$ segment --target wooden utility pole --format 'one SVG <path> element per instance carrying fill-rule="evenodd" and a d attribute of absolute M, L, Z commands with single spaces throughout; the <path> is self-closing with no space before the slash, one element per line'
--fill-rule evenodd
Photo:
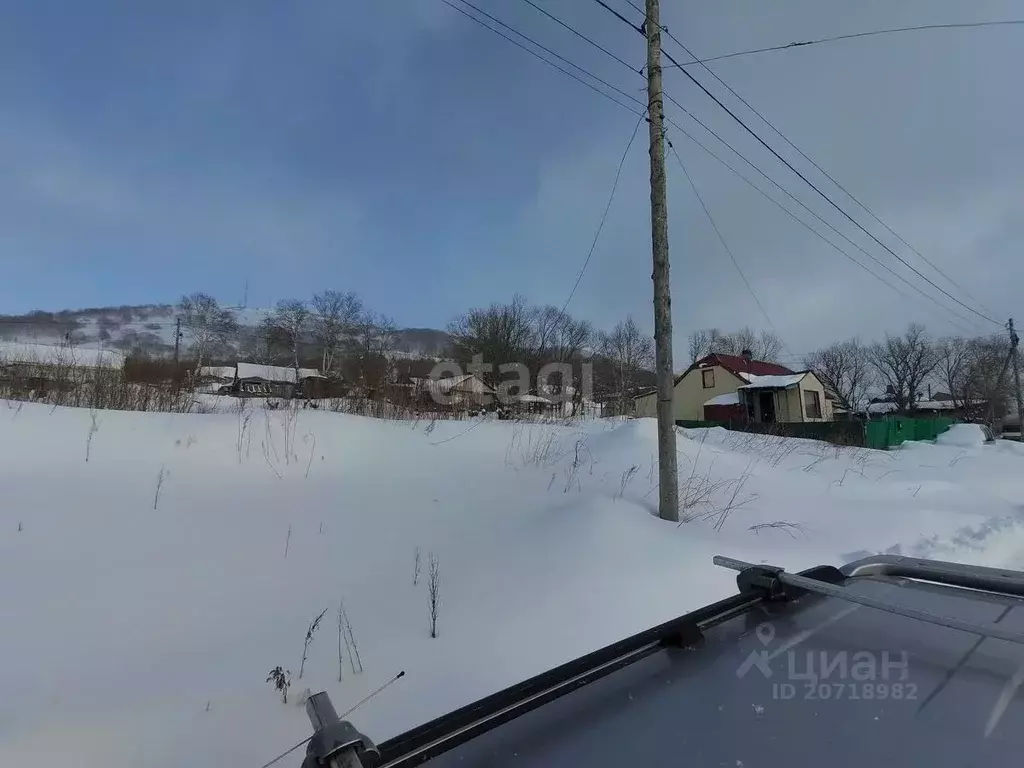
<path fill-rule="evenodd" d="M 648 90 L 648 116 L 649 120 L 652 239 L 656 359 L 659 472 L 659 514 L 662 519 L 679 522 L 678 478 L 673 400 L 674 378 L 672 344 L 672 331 L 664 137 L 661 53 L 661 34 L 659 0 L 646 0 L 646 16 L 645 27 L 648 46 L 647 64 Z"/>
<path fill-rule="evenodd" d="M 1019 338 L 1015 331 L 1013 320 L 1014 319 L 1010 318 L 1008 324 L 1011 342 L 1011 351 L 1013 368 L 1015 381 L 1016 399 L 1018 422 L 1018 440 L 1024 444 L 1024 392 L 1021 385 L 1018 344 L 1019 346 Z"/>

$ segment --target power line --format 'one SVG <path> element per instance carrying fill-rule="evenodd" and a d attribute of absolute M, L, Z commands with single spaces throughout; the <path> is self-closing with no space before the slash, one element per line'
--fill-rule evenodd
<path fill-rule="evenodd" d="M 667 98 L 678 108 L 774 186 L 804 209 L 833 232 L 882 268 L 927 299 L 957 318 L 966 322 L 972 321 L 942 303 L 892 268 L 841 231 L 783 186 L 757 165 L 751 161 L 731 144 L 674 99 L 666 94 Z M 673 122 L 674 126 L 697 143 L 695 139 Z M 837 248 L 842 253 L 850 258 L 846 252 Z M 720 158 L 711 153 L 717 159 L 724 163 Z"/>
<path fill-rule="evenodd" d="M 998 321 L 976 310 L 958 299 L 915 268 L 880 240 L 855 219 L 772 147 L 691 74 L 681 68 L 682 72 L 754 138 L 814 191 L 847 219 L 896 259 L 930 285 L 958 305 L 981 318 L 996 325 L 1001 325 Z M 677 64 L 671 55 L 666 53 L 667 58 Z"/>
<path fill-rule="evenodd" d="M 522 0 L 527 4 L 557 23 L 561 26 L 598 49 L 624 66 L 639 74 L 642 70 L 634 67 L 624 60 L 609 50 L 577 30 L 535 3 L 531 0 Z"/>
<path fill-rule="evenodd" d="M 642 114 L 573 73 L 552 62 L 521 43 L 477 18 L 462 8 L 458 7 L 448 0 L 439 0 L 446 5 L 528 53 L 553 68 L 566 75 L 636 115 Z M 618 89 L 595 76 L 587 72 L 590 77 L 611 88 Z M 572 65 L 581 71 L 585 71 L 580 66 Z M 517 33 L 526 39 L 531 40 L 527 36 Z"/>
<path fill-rule="evenodd" d="M 617 92 L 629 99 L 635 101 L 642 106 L 642 102 L 637 99 L 634 95 L 610 83 L 545 46 L 506 23 L 495 17 L 467 0 L 459 0 L 463 5 L 467 6 L 483 16 L 516 35 L 530 42 L 531 44 L 577 70 L 606 87 Z M 461 10 L 446 0 L 441 0 L 457 10 Z M 479 23 L 477 19 L 462 11 L 466 15 Z M 492 28 L 485 26 L 488 30 Z"/>
<path fill-rule="evenodd" d="M 866 234 L 901 263 L 954 302 L 965 309 L 994 324 L 1002 324 L 965 304 L 948 292 L 943 289 L 907 262 L 862 225 L 772 147 L 694 76 L 679 64 L 671 54 L 665 52 L 665 56 L 689 79 L 748 133 L 813 190 L 859 229 Z M 626 20 L 627 25 L 634 29 L 639 29 Z M 599 3 L 605 7 L 604 3 Z"/>
<path fill-rule="evenodd" d="M 574 295 L 590 262 L 608 216 L 626 159 L 640 127 L 644 120 L 646 114 L 642 114 L 636 124 L 620 160 L 617 168 L 609 197 L 584 263 L 569 294 L 561 308 L 561 312 L 564 312 Z"/>
<path fill-rule="evenodd" d="M 802 220 L 752 182 L 727 162 L 709 149 L 672 119 L 667 117 L 667 122 L 685 135 L 702 149 L 795 221 L 856 265 L 903 297 L 909 300 L 908 296 Z M 765 178 L 831 229 L 885 269 L 916 290 L 931 302 L 959 318 L 963 318 L 925 293 L 847 237 L 754 164 L 669 96 L 672 101 L 690 117 L 707 130 Z M 626 105 L 571 73 L 554 64 L 538 54 L 459 8 L 451 6 L 478 24 L 507 40 L 536 58 L 589 87 L 597 93 L 638 116 L 644 114 Z M 615 88 L 601 80 L 585 69 L 561 57 L 567 63 L 603 84 Z M 948 323 L 961 330 L 971 334 L 971 331 L 948 319 L 944 318 Z M 623 92 L 629 99 L 642 108 L 644 102 Z M 518 34 L 523 34 L 496 19 L 494 20 Z M 533 40 L 524 35 L 524 39 Z"/>
<path fill-rule="evenodd" d="M 881 266 L 895 276 L 918 292 L 930 301 L 934 302 L 937 306 L 941 307 L 954 316 L 967 322 L 970 322 L 960 314 L 940 303 L 933 297 L 929 295 L 919 288 L 919 287 L 912 283 L 903 276 L 893 270 L 887 265 L 882 262 L 848 237 L 837 229 L 818 214 L 780 185 L 778 183 L 750 161 L 731 145 L 723 139 L 716 133 L 698 119 L 669 94 L 665 91 L 664 95 L 665 97 L 698 123 L 728 147 L 742 159 L 750 165 L 773 184 L 788 196 L 790 197 L 814 216 L 852 245 Z M 629 65 L 620 58 L 589 38 L 577 32 L 565 22 L 549 13 L 548 12 L 538 8 L 540 10 L 547 16 L 555 21 L 562 26 L 569 29 L 596 48 L 610 56 L 625 66 L 629 67 Z M 619 18 L 623 18 L 626 24 L 640 32 L 641 28 L 634 25 L 627 20 L 624 19 L 620 14 L 609 8 L 609 6 L 601 0 L 596 1 L 605 8 L 613 12 Z M 859 227 L 868 234 L 873 237 L 873 239 L 892 253 L 891 249 L 888 248 L 869 233 L 847 214 L 840 208 L 836 207 L 854 222 L 853 223 Z M 538 7 L 529 0 L 523 0 L 535 8 Z M 669 123 L 682 130 L 674 121 L 668 120 Z M 894 253 L 893 254 L 900 262 L 904 261 Z M 778 156 L 766 143 L 765 145 L 768 149 Z M 925 277 L 911 267 L 910 268 L 922 277 Z M 690 73 L 684 72 L 689 77 L 693 79 Z M 954 298 L 955 297 L 950 297 L 958 303 L 963 304 Z M 719 101 L 718 104 L 728 111 Z M 954 326 L 959 327 L 957 324 L 950 321 Z M 639 100 L 635 100 L 639 104 L 643 105 Z M 970 311 L 974 312 L 974 310 L 967 307 Z M 797 172 L 789 166 L 795 172 L 799 175 L 801 175 Z M 925 278 L 923 278 L 928 282 L 932 282 Z M 804 178 L 805 182 L 811 183 Z M 855 259 L 854 262 L 860 265 Z M 756 138 L 761 139 L 754 134 Z M 703 89 L 703 85 L 699 87 Z M 906 265 L 906 261 L 902 263 Z M 938 289 L 942 293 L 942 289 Z M 735 119 L 739 119 L 734 116 Z M 705 88 L 705 92 L 707 92 Z"/>
<path fill-rule="evenodd" d="M 768 126 L 773 131 L 862 209 L 866 212 L 909 249 L 976 304 L 989 313 L 993 313 L 941 269 L 906 241 L 850 191 L 796 145 L 779 129 L 737 92 L 716 73 L 708 67 L 683 43 L 665 27 L 664 32 L 695 61 L 689 63 L 698 63 L 724 87 Z M 603 0 L 595 0 L 603 5 Z"/>
<path fill-rule="evenodd" d="M 680 66 L 689 66 L 768 52 L 778 51 L 801 47 L 806 47 L 839 41 L 873 36 L 918 31 L 1003 26 L 1024 24 L 1024 19 L 990 21 L 918 25 L 905 27 L 881 29 L 833 36 L 753 49 L 738 51 L 709 57 L 686 63 Z M 640 11 L 631 1 L 627 0 L 635 8 Z"/>
<path fill-rule="evenodd" d="M 605 3 L 604 0 L 595 0 L 603 7 L 622 21 L 632 26 L 634 25 L 620 13 Z M 643 13 L 646 18 L 646 11 L 639 11 Z M 632 6 L 638 10 L 640 10 L 636 5 Z"/>
<path fill-rule="evenodd" d="M 641 8 L 632 0 L 626 0 L 627 3 L 640 13 L 646 17 L 646 10 Z"/>
<path fill-rule="evenodd" d="M 873 271 L 841 247 L 837 245 L 816 229 L 805 222 L 743 174 L 727 161 L 722 158 L 691 134 L 677 126 L 679 131 L 705 152 L 801 226 L 813 234 L 854 264 L 907 300 L 913 299 L 884 278 Z M 970 334 L 975 333 L 971 329 L 965 328 L 947 317 L 936 312 L 937 316 L 963 332 Z M 944 307 L 926 294 L 922 294 L 929 300 L 928 308 Z"/>
<path fill-rule="evenodd" d="M 730 258 L 742 281 L 771 328 L 781 340 L 781 336 L 777 329 L 747 278 L 734 254 L 728 245 L 689 173 L 675 148 L 670 141 L 669 146 L 671 152 L 675 158 L 716 234 L 723 248 Z M 783 339 L 783 345 L 791 355 L 792 353 Z"/>

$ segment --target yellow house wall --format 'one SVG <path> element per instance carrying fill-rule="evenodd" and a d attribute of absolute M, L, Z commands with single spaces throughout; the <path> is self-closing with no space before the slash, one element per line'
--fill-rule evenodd
<path fill-rule="evenodd" d="M 832 404 L 825 396 L 825 391 L 824 387 L 814 374 L 810 372 L 800 383 L 799 388 L 801 421 L 811 422 L 832 421 L 834 417 L 833 413 Z M 821 404 L 822 418 L 807 418 L 806 415 L 805 405 L 807 401 L 804 394 L 805 390 L 812 390 L 817 392 L 819 400 Z"/>
<path fill-rule="evenodd" d="M 834 418 L 831 401 L 826 399 L 823 384 L 812 374 L 807 374 L 797 386 L 789 389 L 773 391 L 776 421 L 782 423 L 792 423 L 830 421 Z M 805 406 L 808 399 L 804 392 L 808 390 L 817 391 L 822 407 L 822 418 L 807 418 Z M 747 396 L 754 398 L 754 417 L 758 422 L 763 420 L 760 404 L 760 393 L 756 390 L 751 390 Z"/>
<path fill-rule="evenodd" d="M 702 420 L 704 416 L 704 403 L 718 395 L 734 393 L 743 382 L 720 366 L 713 366 L 714 374 L 714 387 L 704 389 L 702 371 L 707 369 L 696 369 L 691 371 L 676 384 L 673 394 L 673 416 L 675 420 Z M 638 417 L 655 417 L 657 400 L 656 393 L 634 399 L 634 414 Z"/>
<path fill-rule="evenodd" d="M 657 397 L 656 392 L 648 395 L 634 399 L 634 415 L 638 417 L 656 417 L 656 411 Z"/>
<path fill-rule="evenodd" d="M 796 388 L 774 392 L 776 419 L 781 422 L 830 421 L 834 419 L 832 402 L 826 398 L 824 387 L 813 373 L 808 373 Z M 735 392 L 744 382 L 719 366 L 714 366 L 715 384 L 713 388 L 703 389 L 701 369 L 693 370 L 676 384 L 673 399 L 673 412 L 675 420 L 702 420 L 704 403 L 716 396 Z M 639 417 L 656 417 L 656 394 L 651 394 L 634 400 L 634 414 Z M 806 415 L 804 390 L 812 390 L 818 392 L 822 407 L 822 418 L 808 419 Z M 755 393 L 755 420 L 761 420 L 760 404 Z"/>
<path fill-rule="evenodd" d="M 713 366 L 714 374 L 714 387 L 703 389 L 702 369 L 692 370 L 678 382 L 674 391 L 673 406 L 675 420 L 704 420 L 704 403 L 716 396 L 724 394 L 735 393 L 744 382 L 720 366 Z"/>

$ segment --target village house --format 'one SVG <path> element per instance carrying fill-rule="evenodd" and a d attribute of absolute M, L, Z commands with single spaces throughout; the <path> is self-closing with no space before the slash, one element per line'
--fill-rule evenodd
<path fill-rule="evenodd" d="M 203 366 L 196 373 L 196 389 L 243 397 L 317 397 L 326 380 L 318 369 L 267 365 L 240 362 L 233 366 Z"/>
<path fill-rule="evenodd" d="M 94 380 L 101 374 L 122 371 L 125 364 L 124 352 L 103 348 L 81 347 L 70 344 L 52 345 L 11 341 L 0 341 L 0 387 L 16 393 L 41 395 L 55 389 L 65 391 Z"/>
<path fill-rule="evenodd" d="M 832 402 L 826 395 L 824 386 L 812 371 L 793 371 L 779 364 L 754 359 L 746 350 L 741 356 L 713 353 L 695 362 L 675 379 L 673 395 L 673 416 L 676 421 L 720 421 L 743 420 L 766 423 L 832 421 Z M 636 416 L 656 416 L 656 392 L 639 394 L 634 400 Z"/>
<path fill-rule="evenodd" d="M 443 404 L 459 408 L 486 404 L 496 392 L 477 376 L 472 373 L 442 378 L 412 377 L 410 380 L 414 399 L 423 400 L 431 400 L 438 404 Z"/>
<path fill-rule="evenodd" d="M 217 393 L 225 387 L 229 387 L 234 382 L 236 370 L 234 366 L 202 366 L 194 374 L 193 386 L 196 392 Z"/>

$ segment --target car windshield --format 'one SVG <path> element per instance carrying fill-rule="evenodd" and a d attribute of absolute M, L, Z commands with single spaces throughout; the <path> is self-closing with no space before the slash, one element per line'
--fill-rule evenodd
<path fill-rule="evenodd" d="M 332 727 L 339 718 L 379 745 L 603 647 L 737 594 L 736 575 L 713 565 L 714 554 L 801 571 L 882 554 L 1024 569 L 1021 318 L 1024 142 L 1020 141 L 1024 8 L 1007 0 L 886 3 L 627 0 L 146 0 L 4 2 L 0 30 L 0 558 L 0 766 L 68 762 L 79 766 L 260 767 L 306 738 L 274 764 L 294 768 L 352 734 Z"/>

